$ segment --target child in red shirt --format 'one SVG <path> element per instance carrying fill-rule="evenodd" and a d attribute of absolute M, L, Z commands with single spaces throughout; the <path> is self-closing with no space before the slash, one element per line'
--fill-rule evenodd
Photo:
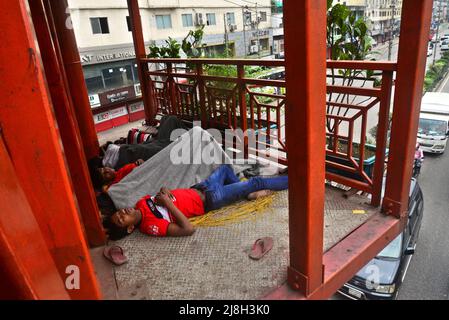
<path fill-rule="evenodd" d="M 144 163 L 144 162 L 141 158 L 134 163 L 126 165 L 117 171 L 111 168 L 107 167 L 102 167 L 97 169 L 93 178 L 94 187 L 100 189 L 107 189 L 114 184 L 118 183 L 134 170 L 137 167 Z"/>
<path fill-rule="evenodd" d="M 253 200 L 270 193 L 268 190 L 280 191 L 288 188 L 288 176 L 283 176 L 268 178 L 255 177 L 243 182 L 238 179 L 230 165 L 222 165 L 216 170 L 204 181 L 188 189 L 169 190 L 163 187 L 156 196 L 146 196 L 139 200 L 134 208 L 121 209 L 107 219 L 110 238 L 116 240 L 131 233 L 137 228 L 143 233 L 154 236 L 191 236 L 195 230 L 188 218 L 204 215 L 206 212 L 218 209 L 245 198 Z"/>

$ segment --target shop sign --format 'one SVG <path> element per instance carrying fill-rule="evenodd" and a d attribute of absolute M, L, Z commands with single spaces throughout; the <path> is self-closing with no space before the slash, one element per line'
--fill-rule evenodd
<path fill-rule="evenodd" d="M 94 115 L 94 122 L 95 124 L 99 124 L 108 121 L 122 116 L 126 116 L 128 113 L 126 106 L 123 106 L 118 108 L 101 113 Z"/>
<path fill-rule="evenodd" d="M 133 49 L 128 49 L 120 51 L 103 53 L 95 54 L 81 54 L 81 60 L 82 64 L 92 64 L 101 63 L 120 60 L 126 60 L 131 59 L 136 57 L 135 53 Z"/>
<path fill-rule="evenodd" d="M 99 95 L 97 94 L 92 94 L 94 95 L 89 95 L 89 100 L 91 107 L 96 107 L 101 105 Z"/>
<path fill-rule="evenodd" d="M 109 120 L 110 120 L 110 113 L 109 111 L 94 115 L 94 123 L 97 124 L 105 122 Z"/>
<path fill-rule="evenodd" d="M 142 96 L 141 88 L 140 83 L 136 84 L 134 86 L 136 96 L 138 97 Z"/>
<path fill-rule="evenodd" d="M 117 108 L 110 111 L 110 118 L 113 119 L 127 115 L 128 113 L 126 106 L 122 106 L 122 107 Z"/>
<path fill-rule="evenodd" d="M 270 34 L 269 30 L 258 30 L 260 31 L 255 31 L 251 33 L 252 38 L 262 37 L 267 36 L 271 35 Z"/>
<path fill-rule="evenodd" d="M 129 106 L 129 111 L 130 113 L 134 113 L 139 112 L 144 110 L 144 106 L 143 102 L 139 102 L 131 104 Z"/>
<path fill-rule="evenodd" d="M 128 99 L 133 98 L 136 96 L 134 86 L 130 86 L 128 87 L 127 87 L 116 89 L 102 93 L 99 95 L 101 104 L 106 105 L 112 103 L 123 101 Z"/>

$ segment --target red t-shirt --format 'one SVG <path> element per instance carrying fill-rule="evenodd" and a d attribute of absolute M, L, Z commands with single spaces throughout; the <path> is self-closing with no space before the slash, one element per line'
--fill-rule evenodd
<path fill-rule="evenodd" d="M 116 176 L 112 183 L 109 185 L 112 185 L 118 183 L 130 173 L 137 167 L 137 165 L 133 163 L 134 164 L 129 164 L 123 167 L 116 172 Z"/>
<path fill-rule="evenodd" d="M 136 209 L 140 210 L 142 214 L 142 219 L 139 230 L 143 233 L 155 236 L 166 236 L 168 227 L 170 223 L 176 222 L 174 217 L 172 215 L 165 207 L 158 206 L 154 204 L 154 196 L 144 196 L 136 205 Z M 172 190 L 171 192 L 175 198 L 173 202 L 176 207 L 188 218 L 202 215 L 205 213 L 204 209 L 204 205 L 198 193 L 192 189 L 179 189 L 177 190 Z M 156 208 L 158 210 L 153 210 L 152 208 Z"/>

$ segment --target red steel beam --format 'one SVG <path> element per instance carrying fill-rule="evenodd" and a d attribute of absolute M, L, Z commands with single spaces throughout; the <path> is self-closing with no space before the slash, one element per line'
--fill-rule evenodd
<path fill-rule="evenodd" d="M 97 134 L 95 128 L 86 86 L 78 48 L 73 27 L 70 27 L 70 12 L 68 6 L 67 0 L 49 0 L 59 43 L 66 73 L 71 97 L 80 132 L 85 153 L 87 160 L 99 155 L 99 144 Z"/>
<path fill-rule="evenodd" d="M 382 78 L 382 96 L 380 100 L 378 121 L 378 125 L 376 141 L 376 152 L 373 176 L 373 189 L 371 205 L 378 207 L 381 203 L 385 165 L 386 150 L 387 148 L 388 131 L 390 119 L 391 94 L 393 82 L 393 72 L 384 70 Z"/>
<path fill-rule="evenodd" d="M 6 84 L 0 87 L 0 119 L 4 140 L 18 178 L 43 235 L 48 249 L 55 263 L 61 278 L 65 280 L 67 276 L 66 271 L 69 266 L 78 267 L 80 278 L 80 288 L 76 290 L 69 290 L 68 293 L 72 299 L 93 299 L 101 297 L 82 228 L 69 177 L 60 145 L 60 138 L 47 91 L 42 68 L 41 58 L 36 48 L 25 0 L 0 2 L 0 11 L 9 13 L 0 22 L 0 28 L 3 34 L 0 46 L 0 56 L 11 56 L 10 60 L 0 59 L 0 83 Z M 24 246 L 31 245 L 23 241 Z M 9 211 L 0 214 L 14 213 Z"/>
<path fill-rule="evenodd" d="M 290 244 L 290 265 L 288 269 L 288 282 L 292 288 L 307 296 L 321 286 L 323 282 L 323 235 L 324 213 L 325 151 L 326 60 L 326 1 L 307 0 L 301 1 L 285 0 L 284 5 L 286 72 L 286 137 L 289 166 L 289 222 Z M 301 147 L 297 148 L 298 143 Z"/>
<path fill-rule="evenodd" d="M 275 300 L 323 299 L 327 299 L 331 296 L 349 280 L 365 265 L 372 259 L 389 243 L 398 236 L 403 229 L 403 222 L 393 217 L 377 213 L 366 222 L 340 242 L 330 249 L 324 254 L 323 261 L 325 265 L 324 281 L 323 285 L 313 292 L 307 297 L 293 290 L 285 284 L 262 299 Z"/>
<path fill-rule="evenodd" d="M 144 105 L 146 120 L 147 124 L 154 124 L 156 113 L 157 115 L 157 108 L 153 98 L 153 92 L 150 79 L 147 77 L 148 67 L 148 63 L 141 63 L 141 60 L 147 58 L 145 47 L 143 32 L 138 0 L 127 0 L 130 20 L 131 21 L 131 25 L 136 58 L 138 62 L 138 74 L 141 85 L 141 89 Z"/>
<path fill-rule="evenodd" d="M 433 0 L 422 0 L 420 1 L 404 1 L 402 8 L 401 33 L 399 46 L 396 89 L 392 122 L 390 149 L 385 197 L 383 203 L 383 212 L 399 217 L 407 215 L 409 192 L 411 180 L 413 160 L 417 134 L 420 108 L 426 64 L 426 54 Z"/>
<path fill-rule="evenodd" d="M 100 216 L 87 166 L 86 159 L 82 145 L 79 131 L 75 116 L 70 102 L 70 98 L 67 94 L 64 82 L 64 70 L 60 68 L 48 25 L 42 0 L 29 0 L 30 9 L 44 65 L 47 82 L 60 132 L 66 158 L 69 167 L 73 185 L 76 195 L 84 226 L 89 243 L 93 246 L 104 245 L 106 240 L 100 219 Z"/>
<path fill-rule="evenodd" d="M 47 299 L 65 299 L 69 298 L 55 264 L 48 250 L 38 224 L 18 180 L 3 141 L 0 135 L 0 176 L 2 180 L 0 187 L 0 271 L 2 275 L 2 281 L 0 281 L 0 300 Z"/>

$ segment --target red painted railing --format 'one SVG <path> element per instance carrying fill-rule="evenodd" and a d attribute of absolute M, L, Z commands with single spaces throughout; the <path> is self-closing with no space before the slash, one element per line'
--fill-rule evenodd
<path fill-rule="evenodd" d="M 258 135 L 264 135 L 266 139 L 256 139 L 257 143 L 252 151 L 257 155 L 272 158 L 282 164 L 287 164 L 285 137 L 285 76 L 283 60 L 180 59 L 141 59 L 141 67 L 151 71 L 145 71 L 158 114 L 175 114 L 188 121 L 201 121 L 203 128 L 234 129 L 241 128 L 245 133 L 248 128 Z M 373 194 L 373 204 L 379 205 L 385 161 L 376 161 L 371 174 L 365 172 L 366 155 L 365 150 L 369 111 L 379 107 L 376 138 L 376 159 L 385 159 L 392 84 L 396 64 L 360 61 L 328 61 L 327 142 L 326 179 Z M 214 75 L 216 68 L 229 75 L 225 77 Z M 254 67 L 266 69 L 253 74 Z M 368 70 L 372 75 L 363 74 Z M 350 71 L 353 77 L 347 77 Z M 298 136 L 298 148 L 301 140 Z"/>

